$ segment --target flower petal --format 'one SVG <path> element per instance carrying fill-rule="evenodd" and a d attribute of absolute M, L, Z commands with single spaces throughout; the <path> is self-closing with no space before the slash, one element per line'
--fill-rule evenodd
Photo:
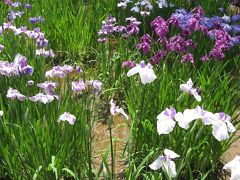
<path fill-rule="evenodd" d="M 165 118 L 163 119 L 159 119 L 157 122 L 157 130 L 159 135 L 164 134 L 169 134 L 172 130 L 173 132 L 173 128 L 174 128 L 176 123 L 173 119 L 169 118 Z"/>
<path fill-rule="evenodd" d="M 164 152 L 165 155 L 170 157 L 172 159 L 179 157 L 180 157 L 180 156 L 171 150 L 167 149 L 165 149 Z"/>
<path fill-rule="evenodd" d="M 229 138 L 228 131 L 227 127 L 225 123 L 220 123 L 222 124 L 214 124 L 212 127 L 212 133 L 215 138 L 219 141 L 225 140 Z"/>
<path fill-rule="evenodd" d="M 154 162 L 149 165 L 149 167 L 153 170 L 157 170 L 161 168 L 163 164 L 163 158 L 164 158 L 161 154 Z"/>

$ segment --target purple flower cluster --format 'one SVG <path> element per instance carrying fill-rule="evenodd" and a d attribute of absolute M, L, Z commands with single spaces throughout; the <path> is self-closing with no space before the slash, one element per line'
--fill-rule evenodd
<path fill-rule="evenodd" d="M 169 31 L 169 28 L 168 23 L 161 17 L 160 16 L 156 17 L 151 23 L 151 26 L 154 30 L 156 34 L 157 34 L 160 39 L 160 41 L 166 38 L 167 35 Z"/>
<path fill-rule="evenodd" d="M 98 93 L 101 90 L 102 82 L 101 82 L 97 80 L 92 80 L 84 82 L 83 80 L 78 80 L 80 81 L 73 81 L 72 84 L 72 91 L 73 91 L 77 93 L 87 89 L 87 87 L 89 87 L 93 89 L 94 93 Z"/>
<path fill-rule="evenodd" d="M 161 50 L 158 50 L 156 54 L 150 59 L 150 61 L 152 65 L 157 64 L 159 63 L 161 59 L 165 58 L 167 56 L 167 52 L 165 50 L 159 49 Z"/>
<path fill-rule="evenodd" d="M 142 49 L 144 54 L 146 54 L 150 52 L 151 46 L 151 38 L 149 34 L 146 34 L 142 36 L 141 39 L 141 43 L 137 44 L 136 47 L 138 50 Z"/>
<path fill-rule="evenodd" d="M 65 65 L 61 66 L 55 66 L 50 70 L 45 73 L 45 76 L 48 77 L 53 77 L 58 76 L 56 77 L 64 78 L 65 76 L 73 71 L 73 67 L 69 65 Z"/>
<path fill-rule="evenodd" d="M 177 9 L 171 16 L 168 20 L 164 20 L 162 17 L 158 16 L 151 22 L 151 26 L 158 38 L 156 42 L 160 43 L 161 47 L 150 60 L 151 64 L 156 64 L 160 62 L 160 60 L 167 56 L 168 53 L 175 52 L 182 55 L 181 63 L 188 61 L 194 64 L 194 58 L 190 51 L 191 48 L 195 49 L 197 46 L 192 39 L 186 38 L 196 31 L 200 31 L 215 42 L 213 49 L 209 53 L 208 55 L 205 55 L 200 58 L 201 61 L 207 61 L 213 58 L 219 60 L 223 59 L 225 56 L 225 52 L 230 50 L 232 47 L 240 44 L 240 25 L 235 24 L 231 25 L 228 24 L 232 22 L 236 22 L 240 20 L 240 15 L 235 15 L 231 18 L 224 14 L 223 17 L 214 16 L 209 18 L 205 16 L 202 8 L 199 6 L 188 12 L 183 9 Z M 153 39 L 147 34 L 146 34 L 141 37 L 140 42 L 136 47 L 138 50 L 142 50 L 145 55 L 151 51 L 151 46 L 155 44 Z M 181 33 L 171 36 L 173 37 L 168 37 L 170 26 L 180 29 Z M 129 66 L 128 62 L 124 62 L 124 66 Z M 231 37 L 231 33 L 233 34 Z"/>
<path fill-rule="evenodd" d="M 37 16 L 39 17 L 30 17 L 29 20 L 30 23 L 35 24 L 40 23 L 38 22 L 44 23 L 44 20 L 42 16 Z"/>
<path fill-rule="evenodd" d="M 107 41 L 107 37 L 114 34 L 114 33 L 123 35 L 121 36 L 123 37 L 127 37 L 131 35 L 138 34 L 139 30 L 139 28 L 138 26 L 142 23 L 138 21 L 137 20 L 137 19 L 133 17 L 126 18 L 126 22 L 129 23 L 125 26 L 120 25 L 116 25 L 116 18 L 115 18 L 110 15 L 105 19 L 107 20 L 102 22 L 102 27 L 98 32 L 99 37 L 97 42 L 104 43 Z"/>
<path fill-rule="evenodd" d="M 8 16 L 9 21 L 7 23 L 3 23 L 0 27 L 0 36 L 2 35 L 4 31 L 11 31 L 17 36 L 22 35 L 35 41 L 36 45 L 41 49 L 36 51 L 36 55 L 40 55 L 44 57 L 54 57 L 53 51 L 51 49 L 49 50 L 45 50 L 48 44 L 48 40 L 45 38 L 44 33 L 40 31 L 40 28 L 35 28 L 32 30 L 28 30 L 27 27 L 23 26 L 18 28 L 12 24 L 14 24 L 14 19 L 16 19 L 16 17 L 20 17 L 25 13 L 21 11 L 14 12 L 16 11 L 10 9 L 10 13 L 9 11 Z M 29 4 L 23 4 L 23 5 L 19 2 L 13 2 L 10 0 L 5 0 L 5 4 L 9 5 L 11 7 L 16 8 L 20 6 L 22 6 L 28 9 L 30 9 L 33 7 Z M 37 17 L 32 17 L 28 20 L 32 23 L 35 24 L 39 22 L 44 22 L 44 20 L 41 15 Z M 1 45 L 0 48 L 0 52 L 1 52 L 4 46 Z"/>
<path fill-rule="evenodd" d="M 34 70 L 32 66 L 28 65 L 27 60 L 27 58 L 19 54 L 18 53 L 15 57 L 15 58 L 14 62 L 2 61 L 0 61 L 0 74 L 10 77 L 11 76 L 28 75 L 32 74 Z"/>
<path fill-rule="evenodd" d="M 214 48 L 210 51 L 209 55 L 206 55 L 200 59 L 203 61 L 207 61 L 212 57 L 213 57 L 218 60 L 220 60 L 224 58 L 225 57 L 224 52 L 224 51 L 228 51 L 233 46 L 232 37 L 224 30 L 219 30 L 216 29 L 209 31 L 208 34 L 211 39 L 215 39 L 215 43 Z"/>
<path fill-rule="evenodd" d="M 21 11 L 16 12 L 12 10 L 10 10 L 10 12 L 8 14 L 8 18 L 10 22 L 11 22 L 17 18 L 17 17 L 21 17 L 24 13 Z"/>

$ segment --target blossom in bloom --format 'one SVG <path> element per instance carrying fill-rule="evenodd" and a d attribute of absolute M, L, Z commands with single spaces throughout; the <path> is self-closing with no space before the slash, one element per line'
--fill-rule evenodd
<path fill-rule="evenodd" d="M 224 165 L 223 169 L 227 170 L 231 170 L 231 175 L 230 180 L 239 180 L 240 178 L 240 156 L 236 156 L 233 160 L 229 162 L 225 165 Z"/>
<path fill-rule="evenodd" d="M 52 49 L 51 49 L 47 51 L 44 49 L 38 49 L 40 50 L 36 50 L 36 55 L 38 55 L 42 56 L 46 58 L 48 57 L 53 58 L 55 56 Z"/>
<path fill-rule="evenodd" d="M 64 78 L 66 75 L 67 74 L 71 73 L 73 71 L 73 67 L 69 65 L 66 65 L 62 66 L 55 66 L 50 70 L 45 73 L 45 76 L 48 77 L 52 77 L 57 76 L 61 78 Z"/>
<path fill-rule="evenodd" d="M 30 23 L 35 24 L 39 22 L 44 23 L 45 20 L 44 20 L 42 16 L 37 16 L 39 17 L 30 17 L 29 20 Z"/>
<path fill-rule="evenodd" d="M 67 121 L 69 124 L 74 125 L 75 121 L 76 121 L 76 117 L 73 115 L 67 112 L 65 112 L 61 115 L 60 115 L 57 121 L 59 123 L 62 121 Z"/>
<path fill-rule="evenodd" d="M 2 118 L 3 114 L 3 111 L 0 111 L 0 115 Z"/>
<path fill-rule="evenodd" d="M 212 133 L 215 138 L 219 141 L 225 140 L 229 138 L 229 136 L 228 132 L 232 133 L 236 131 L 235 127 L 233 125 L 230 121 L 231 117 L 228 115 L 222 112 L 213 114 L 214 113 L 208 112 L 206 112 L 202 120 L 205 125 L 212 125 Z"/>
<path fill-rule="evenodd" d="M 136 63 L 130 60 L 126 61 L 125 60 L 122 64 L 123 69 L 125 67 L 127 67 L 132 68 L 136 66 Z"/>
<path fill-rule="evenodd" d="M 38 87 L 42 89 L 43 89 L 46 94 L 54 95 L 55 93 L 55 89 L 56 89 L 58 85 L 59 84 L 55 82 L 45 81 L 46 82 L 37 84 Z"/>
<path fill-rule="evenodd" d="M 194 59 L 192 54 L 188 53 L 184 55 L 183 55 L 181 60 L 181 64 L 182 63 L 186 61 L 188 61 L 192 63 L 193 65 L 194 63 Z"/>
<path fill-rule="evenodd" d="M 18 69 L 21 74 L 27 75 L 32 74 L 34 70 L 33 67 L 27 64 L 27 59 L 26 57 L 21 55 L 22 54 L 18 54 L 15 56 L 14 63 L 15 65 Z"/>
<path fill-rule="evenodd" d="M 178 123 L 179 126 L 184 129 L 188 129 L 189 127 L 189 123 L 190 123 L 195 120 L 198 119 L 200 119 L 204 117 L 205 112 L 202 107 L 198 106 L 194 109 L 185 109 L 183 113 L 179 112 L 175 115 L 175 119 Z"/>
<path fill-rule="evenodd" d="M 17 90 L 10 87 L 8 91 L 6 96 L 8 97 L 6 98 L 9 98 L 13 100 L 16 98 L 21 101 L 24 101 L 26 97 L 26 96 L 22 94 Z"/>
<path fill-rule="evenodd" d="M 124 0 L 120 2 L 117 4 L 117 8 L 118 7 L 125 9 L 126 9 L 126 8 L 129 2 L 130 3 L 133 1 L 131 0 Z"/>
<path fill-rule="evenodd" d="M 82 72 L 82 70 L 80 66 L 76 66 L 76 71 L 79 75 L 80 72 Z"/>
<path fill-rule="evenodd" d="M 10 22 L 16 19 L 17 17 L 21 17 L 24 13 L 20 11 L 16 12 L 15 13 L 12 9 L 8 14 L 8 18 Z"/>
<path fill-rule="evenodd" d="M 35 102 L 39 101 L 44 104 L 49 103 L 54 100 L 54 96 L 50 95 L 51 94 L 46 94 L 46 95 L 42 93 L 39 93 L 34 96 L 30 97 L 29 96 L 29 100 Z"/>
<path fill-rule="evenodd" d="M 97 80 L 89 80 L 91 81 L 87 81 L 86 84 L 92 86 L 94 90 L 95 93 L 97 93 L 101 90 L 102 84 L 103 83 Z"/>
<path fill-rule="evenodd" d="M 166 21 L 161 17 L 160 16 L 156 17 L 151 23 L 151 26 L 154 30 L 157 35 L 162 39 L 166 37 L 168 32 L 169 32 L 169 29 L 167 21 Z"/>
<path fill-rule="evenodd" d="M 15 8 L 21 5 L 21 2 L 11 2 L 11 6 Z"/>
<path fill-rule="evenodd" d="M 86 86 L 83 80 L 81 80 L 77 82 L 72 82 L 72 91 L 77 92 L 81 92 L 79 91 L 85 90 Z"/>
<path fill-rule="evenodd" d="M 25 8 L 29 10 L 33 7 L 32 6 L 31 4 L 25 4 Z"/>
<path fill-rule="evenodd" d="M 161 155 L 151 164 L 148 166 L 153 170 L 157 170 L 161 168 L 167 172 L 171 177 L 176 177 L 177 173 L 176 170 L 176 166 L 174 162 L 171 160 L 179 157 L 180 157 L 180 156 L 171 150 L 167 149 L 164 150 L 164 155 Z"/>
<path fill-rule="evenodd" d="M 191 79 L 191 78 L 186 82 L 188 83 L 182 84 L 180 85 L 180 89 L 185 92 L 189 94 L 194 96 L 195 99 L 199 102 L 201 101 L 201 97 L 198 92 L 200 90 L 197 88 L 193 88 L 193 83 Z"/>
<path fill-rule="evenodd" d="M 167 108 L 163 111 L 157 116 L 157 131 L 159 135 L 164 134 L 168 134 L 172 131 L 175 126 L 176 122 L 174 120 L 176 114 L 176 110 L 175 109 L 171 107 L 170 109 L 168 108 Z"/>
<path fill-rule="evenodd" d="M 120 109 L 118 105 L 117 107 L 113 101 L 113 99 L 111 99 L 110 104 L 110 112 L 112 116 L 114 116 L 119 113 L 123 115 L 127 120 L 129 119 L 127 115 L 121 107 Z"/>
<path fill-rule="evenodd" d="M 150 61 L 152 65 L 157 64 L 159 63 L 161 59 L 165 58 L 167 56 L 167 52 L 161 49 L 159 50 L 158 50 L 156 54 L 152 57 Z"/>
<path fill-rule="evenodd" d="M 127 24 L 125 29 L 126 33 L 123 34 L 123 37 L 127 37 L 131 35 L 138 34 L 139 32 L 139 27 L 138 27 L 141 23 L 139 20 L 138 22 L 136 18 L 131 16 L 131 17 L 126 18 L 126 22 L 130 23 L 128 24 Z"/>
<path fill-rule="evenodd" d="M 145 63 L 146 62 L 142 61 L 134 67 L 128 71 L 127 76 L 129 77 L 138 73 L 139 73 L 142 84 L 150 83 L 154 81 L 157 77 L 154 72 L 151 65 L 149 64 L 145 65 Z"/>
<path fill-rule="evenodd" d="M 141 43 L 137 44 L 136 47 L 138 50 L 142 49 L 144 54 L 146 54 L 150 52 L 151 46 L 151 38 L 149 34 L 146 34 L 142 36 L 141 39 Z"/>
<path fill-rule="evenodd" d="M 229 24 L 231 21 L 231 19 L 229 15 L 228 17 L 225 13 L 224 16 L 221 18 L 224 22 Z"/>
<path fill-rule="evenodd" d="M 34 81 L 33 80 L 29 80 L 28 82 L 27 80 L 27 84 L 30 86 L 34 85 Z"/>

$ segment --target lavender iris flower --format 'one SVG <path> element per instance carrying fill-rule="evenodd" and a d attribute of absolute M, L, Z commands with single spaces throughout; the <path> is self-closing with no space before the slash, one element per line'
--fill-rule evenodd
<path fill-rule="evenodd" d="M 58 85 L 59 84 L 55 82 L 45 81 L 46 82 L 37 84 L 38 87 L 42 89 L 43 89 L 46 94 L 54 95 L 55 93 L 55 89 L 56 89 Z"/>
<path fill-rule="evenodd" d="M 26 96 L 22 94 L 17 90 L 10 87 L 7 93 L 7 98 L 9 98 L 13 100 L 16 98 L 21 101 L 24 101 L 26 97 Z"/>
<path fill-rule="evenodd" d="M 122 114 L 128 121 L 129 118 L 122 108 L 119 108 L 118 105 L 117 107 L 113 101 L 113 99 L 111 99 L 110 104 L 110 112 L 112 116 L 115 116 L 117 114 Z"/>
<path fill-rule="evenodd" d="M 51 94 L 46 94 L 46 95 L 42 93 L 39 93 L 34 96 L 30 97 L 29 96 L 29 100 L 35 102 L 39 101 L 40 102 L 44 104 L 49 103 L 54 100 L 54 96 L 50 95 Z"/>
<path fill-rule="evenodd" d="M 197 88 L 193 88 L 193 83 L 190 77 L 188 81 L 187 82 L 187 83 L 182 84 L 181 83 L 180 88 L 182 91 L 194 96 L 195 99 L 199 102 L 201 101 L 201 97 L 198 92 L 198 89 Z"/>
<path fill-rule="evenodd" d="M 76 121 L 76 117 L 73 115 L 67 112 L 65 112 L 61 115 L 60 115 L 57 121 L 59 123 L 62 121 L 67 121 L 69 124 L 74 125 L 75 121 Z"/>
<path fill-rule="evenodd" d="M 83 90 L 85 90 L 86 86 L 83 80 L 81 80 L 77 82 L 72 82 L 72 90 L 75 92 L 79 92 Z"/>
<path fill-rule="evenodd" d="M 177 176 L 176 167 L 175 163 L 171 160 L 179 157 L 180 157 L 180 156 L 171 150 L 167 149 L 164 150 L 164 155 L 160 155 L 153 163 L 149 165 L 150 168 L 154 170 L 157 170 L 161 168 L 165 171 L 171 176 L 169 177 L 175 177 Z"/>

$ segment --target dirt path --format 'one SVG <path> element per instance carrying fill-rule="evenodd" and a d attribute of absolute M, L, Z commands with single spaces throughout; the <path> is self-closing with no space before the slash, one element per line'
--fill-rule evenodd
<path fill-rule="evenodd" d="M 113 143 L 115 151 L 115 172 L 116 176 L 117 176 L 121 175 L 124 169 L 126 163 L 125 162 L 124 157 L 126 157 L 127 156 L 126 151 L 123 155 L 130 130 L 128 125 L 129 121 L 127 120 L 126 120 L 119 116 L 115 116 L 113 120 L 112 135 L 114 141 Z M 106 155 L 107 150 L 109 152 L 107 156 L 107 163 L 111 171 L 111 164 L 110 143 L 110 137 L 108 127 L 108 125 L 101 122 L 97 122 L 94 127 L 93 130 L 94 134 L 93 143 L 93 164 L 95 169 L 99 170 L 102 162 L 102 156 Z M 105 174 L 107 174 L 106 171 Z"/>

